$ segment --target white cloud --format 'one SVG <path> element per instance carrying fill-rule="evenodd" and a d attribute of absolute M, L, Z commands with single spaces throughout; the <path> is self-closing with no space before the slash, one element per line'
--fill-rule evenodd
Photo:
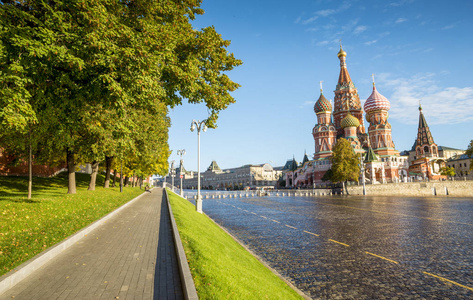
<path fill-rule="evenodd" d="M 411 3 L 415 0 L 400 0 L 402 1 L 393 2 L 389 4 L 389 6 L 398 7 L 398 6 L 402 6 L 409 3 Z"/>
<path fill-rule="evenodd" d="M 301 22 L 304 26 L 305 25 L 309 24 L 313 22 L 319 18 L 319 16 L 314 16 Z"/>
<path fill-rule="evenodd" d="M 369 46 L 373 44 L 377 43 L 378 40 L 370 40 L 372 41 L 368 41 L 364 43 L 365 45 Z"/>
<path fill-rule="evenodd" d="M 328 9 L 324 10 L 320 10 L 315 13 L 318 15 L 324 17 L 326 17 L 335 13 L 336 13 L 336 10 L 332 9 Z"/>
<path fill-rule="evenodd" d="M 455 24 L 452 24 L 445 26 L 440 29 L 444 30 L 448 30 L 453 28 L 457 25 Z"/>
<path fill-rule="evenodd" d="M 368 27 L 363 25 L 360 25 L 356 27 L 353 32 L 355 34 L 359 34 L 367 30 Z"/>
<path fill-rule="evenodd" d="M 379 86 L 384 86 L 388 89 L 384 94 L 386 96 L 390 89 L 392 92 L 390 97 L 387 98 L 391 101 L 390 117 L 406 124 L 417 124 L 419 115 L 418 108 L 420 102 L 428 124 L 453 124 L 469 122 L 473 122 L 473 87 L 439 87 L 436 83 L 435 79 L 436 74 L 432 73 L 423 73 L 414 75 L 410 78 L 394 78 L 389 74 L 381 74 L 377 76 L 377 82 Z"/>
<path fill-rule="evenodd" d="M 321 41 L 315 44 L 318 46 L 324 46 L 329 44 L 329 41 L 325 40 L 323 41 Z"/>
<path fill-rule="evenodd" d="M 399 18 L 394 22 L 397 24 L 402 23 L 407 21 L 407 19 L 403 18 Z"/>

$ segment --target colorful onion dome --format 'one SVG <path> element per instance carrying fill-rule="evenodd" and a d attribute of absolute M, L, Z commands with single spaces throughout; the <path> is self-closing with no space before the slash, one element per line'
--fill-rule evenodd
<path fill-rule="evenodd" d="M 321 94 L 319 98 L 316 103 L 315 102 L 314 109 L 315 113 L 326 112 L 331 112 L 332 108 L 330 101 L 327 100 L 321 92 Z"/>
<path fill-rule="evenodd" d="M 360 126 L 360 121 L 349 112 L 346 116 L 342 119 L 340 124 L 342 128 L 351 127 L 356 127 Z"/>
<path fill-rule="evenodd" d="M 390 108 L 390 104 L 389 100 L 378 92 L 377 91 L 374 85 L 373 86 L 373 91 L 371 95 L 369 96 L 364 105 L 364 109 L 366 113 L 377 110 L 384 110 L 388 111 Z"/>

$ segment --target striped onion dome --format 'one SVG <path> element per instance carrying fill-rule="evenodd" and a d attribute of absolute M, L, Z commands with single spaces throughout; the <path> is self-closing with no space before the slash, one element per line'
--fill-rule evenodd
<path fill-rule="evenodd" d="M 342 119 L 340 124 L 342 128 L 351 127 L 357 127 L 360 125 L 360 121 L 349 112 L 346 116 Z"/>
<path fill-rule="evenodd" d="M 329 112 L 332 110 L 332 106 L 330 102 L 330 101 L 327 100 L 321 92 L 321 94 L 319 98 L 314 106 L 314 109 L 315 113 L 325 112 Z"/>
<path fill-rule="evenodd" d="M 379 93 L 376 89 L 374 85 L 373 86 L 373 91 L 371 95 L 369 96 L 364 105 L 364 109 L 366 113 L 377 110 L 384 110 L 388 111 L 390 108 L 390 103 L 388 99 Z"/>

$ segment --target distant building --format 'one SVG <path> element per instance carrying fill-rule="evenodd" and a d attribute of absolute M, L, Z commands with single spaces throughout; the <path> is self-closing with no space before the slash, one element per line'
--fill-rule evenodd
<path fill-rule="evenodd" d="M 471 168 L 471 160 L 473 159 L 465 154 L 461 154 L 463 155 L 452 156 L 450 160 L 447 161 L 446 165 L 449 167 L 453 167 L 455 170 L 455 174 L 454 178 L 458 180 L 463 179 L 473 180 L 473 170 L 469 169 Z"/>
<path fill-rule="evenodd" d="M 279 179 L 282 175 L 282 170 L 273 168 L 270 164 L 249 165 L 245 165 L 241 167 L 221 170 L 216 161 L 212 161 L 210 165 L 205 172 L 201 172 L 201 185 L 202 189 L 234 190 L 263 188 L 268 189 L 272 189 L 276 186 Z M 183 184 L 184 189 L 197 189 L 197 172 L 193 171 L 187 171 L 182 166 Z M 180 171 L 179 167 L 176 171 L 176 176 L 174 180 L 174 185 L 177 186 L 180 184 Z M 171 183 L 172 179 L 168 175 L 166 182 Z"/>

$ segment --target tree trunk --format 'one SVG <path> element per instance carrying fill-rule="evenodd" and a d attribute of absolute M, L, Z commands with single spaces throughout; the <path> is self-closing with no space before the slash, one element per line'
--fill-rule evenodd
<path fill-rule="evenodd" d="M 96 182 L 97 172 L 98 174 L 99 162 L 97 161 L 93 161 L 92 164 L 92 171 L 89 185 L 88 189 L 89 191 L 93 191 L 95 190 Z"/>
<path fill-rule="evenodd" d="M 117 171 L 118 170 L 114 169 L 114 173 L 112 183 L 112 187 L 113 187 L 117 186 L 115 184 L 117 176 Z"/>
<path fill-rule="evenodd" d="M 104 185 L 104 188 L 109 188 L 110 184 L 110 180 L 111 166 L 113 161 L 113 157 L 109 157 L 107 155 L 105 159 L 106 163 L 106 173 Z"/>
<path fill-rule="evenodd" d="M 143 178 L 141 177 L 139 177 L 139 186 L 141 190 L 142 188 L 143 182 Z"/>
<path fill-rule="evenodd" d="M 344 181 L 343 184 L 343 186 L 345 190 L 346 195 L 350 195 L 349 194 L 347 186 L 347 181 Z"/>
<path fill-rule="evenodd" d="M 129 177 L 127 176 L 125 176 L 124 187 L 128 187 L 129 181 Z"/>
<path fill-rule="evenodd" d="M 75 170 L 74 154 L 73 151 L 69 148 L 67 148 L 67 155 L 66 155 L 68 171 L 68 194 L 76 194 L 76 189 Z"/>
<path fill-rule="evenodd" d="M 29 139 L 30 137 L 29 143 L 28 164 L 28 194 L 27 199 L 31 199 L 32 195 L 32 151 L 31 138 L 31 134 L 30 132 Z"/>

